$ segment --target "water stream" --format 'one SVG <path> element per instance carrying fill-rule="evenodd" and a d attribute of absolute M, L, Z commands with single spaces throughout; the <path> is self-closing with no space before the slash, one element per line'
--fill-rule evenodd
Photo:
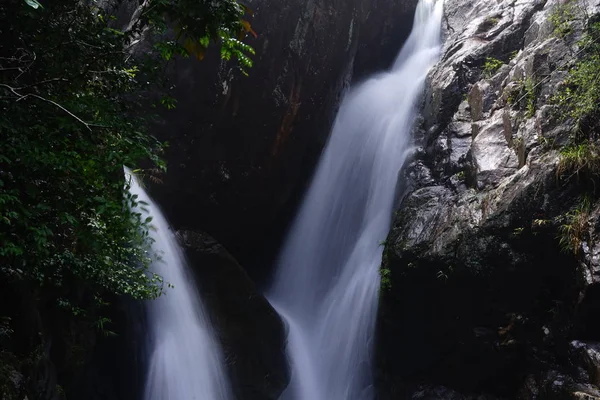
<path fill-rule="evenodd" d="M 165 289 L 165 294 L 155 300 L 147 302 L 148 336 L 147 350 L 149 359 L 143 400 L 227 400 L 231 398 L 219 345 L 215 339 L 209 318 L 206 313 L 181 249 L 162 212 L 140 185 L 134 176 L 131 183 L 131 193 L 138 196 L 138 200 L 148 204 L 142 212 L 153 217 L 150 235 L 154 240 L 153 251 L 161 257 L 154 261 L 151 267 L 152 271 L 162 276 L 165 282 L 169 282 L 174 287 Z M 131 177 L 131 172 L 126 168 L 126 176 Z"/>
<path fill-rule="evenodd" d="M 371 365 L 374 328 L 380 282 L 381 244 L 389 230 L 399 170 L 403 165 L 411 143 L 410 135 L 427 73 L 439 58 L 441 43 L 442 0 L 421 0 L 418 5 L 412 32 L 391 69 L 375 76 L 351 89 L 343 101 L 315 175 L 287 239 L 279 259 L 276 273 L 268 298 L 288 324 L 288 352 L 292 365 L 292 379 L 282 398 L 288 400 L 369 400 L 374 397 Z"/>

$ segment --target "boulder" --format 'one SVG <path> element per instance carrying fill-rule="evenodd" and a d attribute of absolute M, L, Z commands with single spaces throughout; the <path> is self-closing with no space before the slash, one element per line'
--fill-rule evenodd
<path fill-rule="evenodd" d="M 286 336 L 283 322 L 269 303 L 258 291 L 244 270 L 224 247 L 206 233 L 189 231 L 178 231 L 177 235 L 184 247 L 189 264 L 195 274 L 202 298 L 214 324 L 217 335 L 221 341 L 235 396 L 240 399 L 276 400 L 287 385 L 289 378 L 287 359 L 285 354 Z"/>

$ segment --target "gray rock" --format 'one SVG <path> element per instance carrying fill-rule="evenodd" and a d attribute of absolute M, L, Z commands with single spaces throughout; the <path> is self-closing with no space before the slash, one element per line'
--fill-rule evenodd
<path fill-rule="evenodd" d="M 562 250 L 559 243 L 560 225 L 565 223 L 564 215 L 578 202 L 581 193 L 576 184 L 557 179 L 558 147 L 566 143 L 572 129 L 571 122 L 559 119 L 551 98 L 566 78 L 564 67 L 571 63 L 585 15 L 574 23 L 574 34 L 559 40 L 550 19 L 560 0 L 470 1 L 446 0 L 445 41 L 442 57 L 429 76 L 418 131 L 426 133 L 416 141 L 421 148 L 412 164 L 432 173 L 420 175 L 409 169 L 404 173 L 413 181 L 397 212 L 384 250 L 384 264 L 390 271 L 392 290 L 382 294 L 380 317 L 381 362 L 396 380 L 413 379 L 433 384 L 412 398 L 474 398 L 459 393 L 485 393 L 522 400 L 599 398 L 596 345 L 569 345 L 572 338 L 600 339 L 600 323 L 595 323 L 600 307 L 600 207 L 594 205 L 577 257 Z M 487 57 L 501 60 L 505 64 L 490 76 L 484 76 L 483 69 Z M 583 8 L 597 10 L 600 1 L 580 2 Z M 402 359 L 413 359 L 413 365 L 402 364 Z"/>

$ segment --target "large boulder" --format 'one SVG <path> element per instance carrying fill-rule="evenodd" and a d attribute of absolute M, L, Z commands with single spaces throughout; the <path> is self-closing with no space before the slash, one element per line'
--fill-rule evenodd
<path fill-rule="evenodd" d="M 185 249 L 189 264 L 195 274 L 202 298 L 210 314 L 218 336 L 223 346 L 224 355 L 229 372 L 234 393 L 238 399 L 268 400 L 276 400 L 287 385 L 289 378 L 287 359 L 285 354 L 286 334 L 282 320 L 270 304 L 258 291 L 243 269 L 225 248 L 204 232 L 178 231 L 177 234 Z"/>

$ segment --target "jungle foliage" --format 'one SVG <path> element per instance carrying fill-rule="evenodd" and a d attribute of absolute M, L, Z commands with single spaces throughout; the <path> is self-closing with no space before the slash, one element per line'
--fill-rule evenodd
<path fill-rule="evenodd" d="M 103 313 L 109 299 L 120 295 L 137 299 L 153 299 L 163 291 L 162 278 L 147 271 L 151 258 L 149 231 L 152 221 L 133 209 L 141 203 L 129 192 L 122 166 L 137 168 L 144 163 L 148 171 L 163 171 L 166 167 L 160 157 L 164 146 L 147 132 L 152 119 L 147 112 L 155 107 L 174 108 L 176 100 L 168 95 L 163 80 L 166 63 L 175 56 L 192 56 L 201 59 L 210 43 L 220 48 L 222 58 L 234 61 L 244 75 L 252 65 L 253 49 L 242 41 L 249 34 L 256 35 L 245 18 L 251 11 L 234 0 L 151 0 L 142 2 L 123 0 L 4 0 L 0 9 L 0 390 L 5 399 L 39 398 L 39 390 L 62 391 L 61 386 L 40 387 L 38 365 L 42 371 L 51 340 L 47 335 L 56 335 L 72 349 L 86 349 L 90 330 L 106 335 L 110 321 Z"/>
<path fill-rule="evenodd" d="M 5 0 L 0 8 L 0 228 L 0 279 L 7 285 L 25 285 L 42 300 L 80 315 L 95 304 L 103 304 L 104 295 L 128 295 L 138 299 L 153 298 L 161 294 L 163 280 L 147 271 L 150 259 L 148 230 L 152 220 L 132 210 L 139 201 L 128 192 L 123 173 L 123 165 L 135 167 L 149 160 L 156 170 L 166 169 L 160 158 L 163 145 L 148 133 L 149 116 L 144 115 L 154 102 L 172 109 L 174 102 L 159 84 L 166 62 L 176 55 L 202 57 L 210 42 L 220 46 L 223 59 L 235 59 L 243 74 L 251 65 L 252 48 L 241 41 L 253 30 L 245 17 L 251 11 L 233 0 L 149 0 L 140 6 L 133 21 L 124 27 L 118 27 L 116 13 L 124 2 L 65 0 Z M 146 37 L 153 37 L 150 51 L 136 52 L 136 43 Z"/>

